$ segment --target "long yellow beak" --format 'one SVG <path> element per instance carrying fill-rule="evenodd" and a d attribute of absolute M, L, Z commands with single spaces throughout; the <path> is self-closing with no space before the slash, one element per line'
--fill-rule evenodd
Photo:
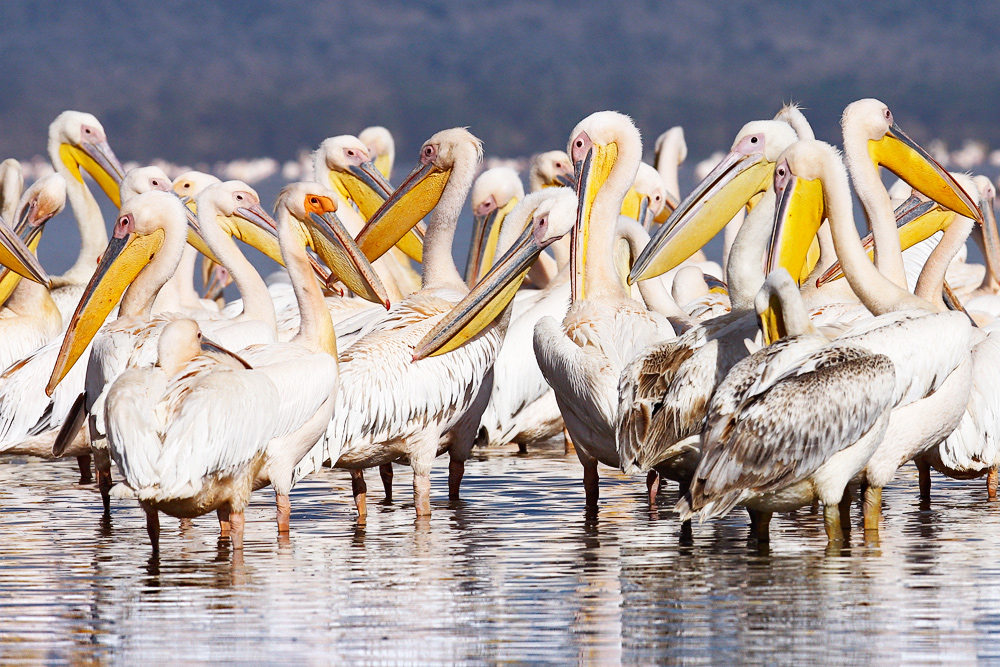
<path fill-rule="evenodd" d="M 5 268 L 0 275 L 0 292 L 2 292 L 5 282 L 10 283 L 11 293 L 21 276 L 49 287 L 49 278 L 34 253 L 40 239 L 40 234 L 44 225 L 57 211 L 40 211 L 37 196 L 28 206 L 13 230 L 0 220 L 0 262 Z M 1 304 L 9 295 L 9 291 L 0 301 Z"/>
<path fill-rule="evenodd" d="M 914 142 L 894 124 L 880 140 L 869 140 L 868 148 L 870 156 L 874 163 L 888 169 L 915 189 L 947 208 L 981 223 L 983 222 L 983 213 L 957 181 L 923 149 Z"/>
<path fill-rule="evenodd" d="M 587 270 L 587 255 L 591 231 L 591 215 L 594 201 L 598 193 L 607 180 L 618 158 L 618 147 L 615 142 L 607 144 L 592 143 L 587 150 L 586 155 L 573 166 L 578 177 L 577 186 L 578 203 L 576 223 L 572 229 L 570 244 L 571 296 L 573 302 L 586 298 Z"/>
<path fill-rule="evenodd" d="M 936 202 L 912 195 L 895 210 L 897 230 L 900 240 L 901 249 L 905 250 L 922 241 L 939 231 L 946 229 L 958 214 L 951 210 L 943 208 Z M 817 287 L 844 277 L 839 259 L 825 271 L 817 280 Z M 870 233 L 861 240 L 870 258 L 874 258 L 874 238 Z"/>
<path fill-rule="evenodd" d="M 220 218 L 220 223 L 229 222 L 223 225 L 233 236 L 255 248 L 284 267 L 276 232 L 276 223 L 266 211 L 256 202 L 250 206 L 237 208 L 233 216 Z"/>
<path fill-rule="evenodd" d="M 529 224 L 514 244 L 496 263 L 482 279 L 420 342 L 416 347 L 413 360 L 417 361 L 429 356 L 435 356 L 452 351 L 477 335 L 499 316 L 508 304 L 512 301 L 531 265 L 546 246 L 536 239 L 533 227 Z"/>
<path fill-rule="evenodd" d="M 391 195 L 369 220 L 357 237 L 357 243 L 370 262 L 374 262 L 405 236 L 421 220 L 437 205 L 452 170 L 443 170 L 431 163 L 421 163 L 414 169 L 403 183 Z"/>
<path fill-rule="evenodd" d="M 109 198 L 117 207 L 121 206 L 119 186 L 124 176 L 124 169 L 112 150 L 107 141 L 91 142 L 84 140 L 80 145 L 60 144 L 60 157 L 73 176 L 82 184 L 83 180 L 80 170 L 81 166 L 94 179 Z"/>
<path fill-rule="evenodd" d="M 477 283 L 480 279 L 492 266 L 495 259 L 497 245 L 503 222 L 509 212 L 516 206 L 519 201 L 518 197 L 512 197 L 504 206 L 494 209 L 485 215 L 474 216 L 474 224 L 473 237 L 466 272 L 466 284 L 471 287 Z"/>
<path fill-rule="evenodd" d="M 128 286 L 153 258 L 162 246 L 165 234 L 161 228 L 149 235 L 140 235 L 130 227 L 123 229 L 116 225 L 114 234 L 70 321 L 62 346 L 45 391 L 50 396 L 58 384 L 72 368 L 103 324 L 108 315 L 119 301 Z"/>
<path fill-rule="evenodd" d="M 791 276 L 801 277 L 809 249 L 825 216 L 825 207 L 822 183 L 819 179 L 805 179 L 790 174 L 783 187 L 775 187 L 780 190 L 775 209 L 775 222 L 764 274 L 769 274 L 778 267 L 786 269 Z"/>
<path fill-rule="evenodd" d="M 317 250 L 331 270 L 334 277 L 344 283 L 351 291 L 367 300 L 383 305 L 388 309 L 390 305 L 386 290 L 369 262 L 334 212 L 330 211 L 315 212 L 309 211 L 309 225 L 315 242 L 320 241 L 317 245 Z"/>
<path fill-rule="evenodd" d="M 629 284 L 659 276 L 677 266 L 692 255 L 720 231 L 753 196 L 766 190 L 775 164 L 766 160 L 762 152 L 763 141 L 759 141 L 760 151 L 749 150 L 741 144 L 727 155 L 673 212 L 664 224 L 658 227 L 650 241 L 636 260 L 628 277 Z"/>

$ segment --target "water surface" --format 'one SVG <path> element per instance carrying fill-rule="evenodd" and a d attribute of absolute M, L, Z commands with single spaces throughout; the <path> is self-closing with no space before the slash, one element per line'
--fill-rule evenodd
<path fill-rule="evenodd" d="M 284 545 L 277 540 L 270 490 L 258 491 L 248 512 L 244 558 L 235 558 L 210 515 L 183 532 L 175 519 L 164 518 L 160 560 L 151 560 L 143 515 L 132 501 L 115 501 L 110 520 L 104 520 L 95 487 L 79 485 L 74 461 L 48 462 L 0 457 L 0 660 L 4 664 L 188 664 L 233 662 L 281 664 L 789 664 L 968 664 L 1000 660 L 1000 506 L 985 502 L 985 481 L 952 482 L 935 475 L 935 496 L 929 509 L 918 503 L 914 468 L 908 466 L 885 492 L 885 519 L 880 544 L 866 544 L 861 530 L 854 530 L 848 549 L 828 554 L 820 514 L 807 508 L 774 520 L 769 548 L 748 541 L 746 516 L 738 509 L 724 520 L 695 526 L 693 541 L 683 545 L 669 487 L 650 511 L 642 480 L 603 469 L 601 509 L 595 518 L 585 516 L 579 462 L 555 444 L 521 456 L 509 450 L 482 453 L 468 464 L 461 503 L 447 502 L 445 460 L 439 460 L 433 478 L 431 521 L 415 522 L 408 469 L 396 466 L 396 503 L 383 505 L 378 474 L 369 474 L 370 518 L 364 528 L 355 522 L 347 473 L 325 470 L 303 481 L 293 492 L 292 533 Z"/>

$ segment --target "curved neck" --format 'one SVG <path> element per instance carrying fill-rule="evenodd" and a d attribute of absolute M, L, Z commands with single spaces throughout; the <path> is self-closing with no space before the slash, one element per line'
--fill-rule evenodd
<path fill-rule="evenodd" d="M 280 206 L 278 212 L 278 235 L 281 252 L 295 295 L 300 315 L 300 323 L 298 332 L 292 340 L 314 353 L 326 352 L 336 358 L 337 352 L 335 331 L 318 280 L 313 271 L 304 247 L 293 228 L 295 224 L 286 206 Z"/>
<path fill-rule="evenodd" d="M 175 273 L 174 279 L 178 298 L 180 303 L 186 306 L 200 307 L 200 298 L 194 286 L 194 274 L 198 252 L 194 247 L 187 245 L 182 254 L 182 258 Z"/>
<path fill-rule="evenodd" d="M 585 289 L 586 298 L 590 299 L 602 297 L 619 298 L 629 298 L 617 273 L 614 260 L 614 252 L 616 237 L 616 228 L 623 201 L 635 178 L 641 157 L 641 143 L 619 132 L 613 140 L 617 143 L 618 156 L 603 185 L 594 197 L 589 220 L 589 237 L 586 248 Z"/>
<path fill-rule="evenodd" d="M 218 224 L 216 219 L 220 212 L 210 197 L 201 197 L 198 201 L 198 216 L 204 241 L 229 272 L 242 298 L 243 312 L 234 319 L 263 321 L 276 331 L 276 317 L 273 303 L 264 281 L 251 264 L 240 251 L 235 242 Z"/>
<path fill-rule="evenodd" d="M 423 271 L 421 285 L 422 289 L 434 289 L 445 288 L 456 289 L 464 293 L 469 291 L 455 264 L 452 254 L 452 247 L 456 228 L 461 210 L 472 184 L 475 170 L 475 161 L 456 160 L 447 183 L 429 221 L 424 239 L 423 256 Z"/>
<path fill-rule="evenodd" d="M 845 126 L 843 135 L 845 161 L 857 194 L 868 218 L 875 245 L 875 265 L 883 275 L 904 290 L 908 289 L 900 242 L 895 222 L 894 210 L 888 193 L 881 181 L 877 167 L 868 152 L 868 140 L 863 134 Z"/>
<path fill-rule="evenodd" d="M 953 221 L 946 229 L 941 239 L 928 258 L 921 271 L 914 291 L 915 295 L 929 302 L 942 311 L 946 309 L 942 294 L 947 270 L 952 260 L 964 245 L 973 228 L 974 223 L 971 219 L 956 215 Z"/>
<path fill-rule="evenodd" d="M 678 175 L 678 167 L 683 159 L 682 150 L 683 134 L 679 132 L 668 131 L 665 136 L 656 159 L 656 169 L 663 180 L 667 192 L 679 200 L 680 194 Z"/>
<path fill-rule="evenodd" d="M 143 268 L 124 293 L 119 309 L 119 318 L 136 317 L 147 320 L 151 317 L 154 301 L 158 293 L 175 272 L 186 244 L 186 220 L 176 227 L 165 227 L 163 245 L 150 262 Z"/>
<path fill-rule="evenodd" d="M 66 182 L 67 197 L 77 222 L 81 240 L 80 251 L 74 265 L 54 282 L 61 284 L 76 284 L 88 282 L 95 270 L 101 256 L 108 244 L 108 238 L 104 220 L 99 205 L 87 186 L 73 174 L 67 168 L 60 157 L 57 149 L 53 152 L 50 147 L 50 158 L 57 172 L 63 176 Z"/>
<path fill-rule="evenodd" d="M 758 203 L 744 219 L 730 249 L 726 265 L 726 278 L 732 310 L 751 310 L 757 293 L 765 279 L 762 264 L 772 232 L 775 201 L 775 192 L 769 188 Z"/>
<path fill-rule="evenodd" d="M 673 321 L 677 320 L 688 326 L 692 323 L 691 319 L 667 291 L 662 280 L 658 279 L 638 281 L 638 289 L 648 309 L 666 316 Z M 627 242 L 632 259 L 637 258 L 648 242 L 650 237 L 647 231 L 636 221 L 622 216 L 616 229 L 616 235 L 621 239 Z"/>
<path fill-rule="evenodd" d="M 845 275 L 852 289 L 867 309 L 875 315 L 880 315 L 905 308 L 929 309 L 929 304 L 913 295 L 885 276 L 870 261 L 858 235 L 854 219 L 852 202 L 846 174 L 832 163 L 837 159 L 835 154 L 824 155 L 824 174 L 823 185 L 827 211 L 836 252 L 841 261 Z M 895 246 L 898 254 L 899 240 L 894 231 Z M 881 242 L 876 236 L 876 245 Z"/>

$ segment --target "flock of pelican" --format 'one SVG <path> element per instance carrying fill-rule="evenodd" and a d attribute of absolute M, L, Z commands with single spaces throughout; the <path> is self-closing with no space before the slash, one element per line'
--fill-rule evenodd
<path fill-rule="evenodd" d="M 861 489 L 865 531 L 879 530 L 882 488 L 912 459 L 920 470 L 920 495 L 929 497 L 932 470 L 960 479 L 986 476 L 989 500 L 996 497 L 1000 444 L 1000 337 L 1000 242 L 993 213 L 994 186 L 984 177 L 948 173 L 900 130 L 885 103 L 864 98 L 844 110 L 842 151 L 816 139 L 802 112 L 793 105 L 742 127 L 725 158 L 684 198 L 676 172 L 687 153 L 681 128 L 671 128 L 656 141 L 655 166 L 643 163 L 641 134 L 628 116 L 608 111 L 591 114 L 571 131 L 566 151 L 540 152 L 531 164 L 528 193 L 512 168 L 480 170 L 482 143 L 465 128 L 443 129 L 422 144 L 417 164 L 397 188 L 389 184 L 395 148 L 385 128 L 329 138 L 314 153 L 315 181 L 286 185 L 270 214 L 250 186 L 191 171 L 170 181 L 157 166 L 123 171 L 97 118 L 67 110 L 50 125 L 48 152 L 56 172 L 25 188 L 17 161 L 0 163 L 0 329 L 0 452 L 77 459 L 83 483 L 97 482 L 107 512 L 113 499 L 135 499 L 144 510 L 152 549 L 158 554 L 161 511 L 185 521 L 213 511 L 235 547 L 242 547 L 245 509 L 255 489 L 274 488 L 279 535 L 290 531 L 290 491 L 298 480 L 324 466 L 350 470 L 359 522 L 367 517 L 365 470 L 378 467 L 387 500 L 392 498 L 393 463 L 412 467 L 415 514 L 430 515 L 430 467 L 445 452 L 449 458 L 449 498 L 456 499 L 473 447 L 531 446 L 561 435 L 582 463 L 587 508 L 599 502 L 599 463 L 645 477 L 651 504 L 664 478 L 679 483 L 682 526 L 747 508 L 754 538 L 766 542 L 771 514 L 821 502 L 828 542 L 848 540 L 853 491 Z M 69 202 L 82 238 L 78 259 L 64 275 L 49 278 L 35 256 L 45 225 Z M 469 195 L 475 226 L 464 276 L 452 258 L 456 227 Z M 203 281 L 233 281 L 241 298 L 227 304 L 194 291 L 197 254 L 203 254 Z M 285 272 L 265 282 L 243 254 L 234 237 L 284 265 Z M 119 209 L 110 236 L 84 171 Z M 723 264 L 706 261 L 702 246 L 724 229 Z M 964 263 L 969 235 L 981 246 L 986 266 Z M 862 240 L 855 223 L 855 196 L 872 232 Z M 882 184 L 880 166 L 900 179 L 891 192 Z"/>

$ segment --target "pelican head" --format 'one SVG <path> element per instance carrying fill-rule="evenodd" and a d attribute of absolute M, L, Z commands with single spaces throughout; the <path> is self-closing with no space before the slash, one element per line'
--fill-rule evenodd
<path fill-rule="evenodd" d="M 498 246 L 506 250 L 488 272 L 475 286 L 424 338 L 415 348 L 414 361 L 452 351 L 477 335 L 499 316 L 513 299 L 532 263 L 546 247 L 571 231 L 575 226 L 577 199 L 575 194 L 570 188 L 550 188 L 527 196 L 505 217 Z"/>
<path fill-rule="evenodd" d="M 576 187 L 573 164 L 568 154 L 561 150 L 552 150 L 535 155 L 532 159 L 529 171 L 529 190 L 535 192 L 547 187 Z"/>
<path fill-rule="evenodd" d="M 340 135 L 324 140 L 314 154 L 314 170 L 319 181 L 325 173 L 329 182 L 324 184 L 336 191 L 343 200 L 354 200 L 365 219 L 369 219 L 391 193 L 392 189 L 385 177 L 374 165 L 367 146 L 356 137 L 349 135 Z"/>
<path fill-rule="evenodd" d="M 123 178 L 119 187 L 121 201 L 126 201 L 135 195 L 154 190 L 170 192 L 173 184 L 160 167 L 154 166 L 147 166 L 133 169 L 128 171 Z"/>
<path fill-rule="evenodd" d="M 592 114 L 579 123 L 570 135 L 568 152 L 574 162 L 578 196 L 577 223 L 571 235 L 570 251 L 571 292 L 573 301 L 584 299 L 590 278 L 587 273 L 593 220 L 598 219 L 601 231 L 612 236 L 622 202 L 633 182 L 641 160 L 641 135 L 630 117 L 617 112 L 603 111 Z M 597 252 L 611 252 L 611 248 L 597 248 Z M 599 195 L 603 190 L 607 195 L 599 201 Z M 601 237 L 601 244 L 609 240 Z"/>
<path fill-rule="evenodd" d="M 169 322 L 163 329 L 157 342 L 158 359 L 157 364 L 167 376 L 172 377 L 181 371 L 188 363 L 202 352 L 201 344 L 202 333 L 198 324 L 194 320 L 186 319 Z"/>
<path fill-rule="evenodd" d="M 769 273 L 755 298 L 754 303 L 765 347 L 794 332 L 818 333 L 809 318 L 798 290 L 798 285 L 787 271 L 780 267 Z"/>
<path fill-rule="evenodd" d="M 394 245 L 437 205 L 454 169 L 457 164 L 477 164 L 482 158 L 482 143 L 465 128 L 452 128 L 435 134 L 422 145 L 418 164 L 372 217 L 357 236 L 357 243 L 369 261 L 375 261 Z"/>
<path fill-rule="evenodd" d="M 47 286 L 50 280 L 34 254 L 40 240 L 41 232 L 46 222 L 62 211 L 66 203 L 66 181 L 60 174 L 50 174 L 35 181 L 22 195 L 15 210 L 14 229 L 9 228 L 6 223 L 0 222 L 0 263 L 5 267 L 0 273 L 0 304 L 8 298 L 23 276 Z"/>
<path fill-rule="evenodd" d="M 283 264 L 279 245 L 276 234 L 276 223 L 260 204 L 259 196 L 250 186 L 241 181 L 232 180 L 209 185 L 197 196 L 196 201 L 199 219 L 208 215 L 214 215 L 218 227 L 227 235 L 235 237 L 252 246 L 278 263 Z M 203 242 L 189 234 L 188 241 L 210 259 L 215 260 L 214 254 Z M 200 233 L 208 233 L 203 228 Z"/>
<path fill-rule="evenodd" d="M 374 161 L 375 166 L 385 179 L 391 178 L 391 172 L 394 164 L 395 154 L 395 144 L 392 135 L 387 128 L 380 126 L 366 127 L 357 137 L 367 148 Z"/>
<path fill-rule="evenodd" d="M 160 277 L 165 282 L 180 260 L 185 240 L 186 221 L 185 208 L 178 197 L 172 193 L 156 190 L 137 195 L 124 203 L 116 220 L 110 242 L 70 321 L 54 368 L 46 389 L 48 396 L 77 361 L 129 286 L 143 270 L 161 254 L 169 255 L 168 266 Z M 139 297 L 146 300 L 144 308 L 151 307 L 154 294 L 144 294 Z"/>
<path fill-rule="evenodd" d="M 194 170 L 190 170 L 179 175 L 175 178 L 171 186 L 174 192 L 183 199 L 194 201 L 201 192 L 210 185 L 221 183 L 220 179 L 210 174 Z"/>
<path fill-rule="evenodd" d="M 766 190 L 769 185 L 778 156 L 797 139 L 795 132 L 786 122 L 765 120 L 748 122 L 739 132 L 729 152 L 656 231 L 648 244 L 636 260 L 628 278 L 629 284 L 655 277 L 677 266 L 705 244 L 735 216 L 737 212 Z"/>
<path fill-rule="evenodd" d="M 103 127 L 94 115 L 76 111 L 64 111 L 50 124 L 48 141 L 50 158 L 54 161 L 58 159 L 63 163 L 73 177 L 82 183 L 81 167 L 90 174 L 116 206 L 120 206 L 119 189 L 118 185 L 124 176 L 124 169 L 110 147 Z"/>
<path fill-rule="evenodd" d="M 667 197 L 666 187 L 658 171 L 650 165 L 645 163 L 640 163 L 633 185 L 623 203 L 621 213 L 627 217 L 635 219 L 648 230 L 652 222 L 665 209 Z"/>
<path fill-rule="evenodd" d="M 981 229 L 983 253 L 987 268 L 994 282 L 1000 282 L 1000 236 L 998 232 L 994 209 L 996 194 L 996 188 L 989 178 L 978 174 L 973 179 L 980 193 L 979 205 L 984 215 L 984 222 Z"/>
<path fill-rule="evenodd" d="M 867 98 L 852 103 L 845 109 L 842 119 L 845 148 L 853 142 L 866 141 L 867 153 L 875 165 L 885 167 L 914 188 L 943 206 L 982 223 L 982 213 L 972 199 L 952 176 L 923 149 L 910 139 L 895 123 L 893 114 L 885 104 L 875 99 Z"/>
<path fill-rule="evenodd" d="M 474 225 L 466 271 L 466 282 L 471 288 L 492 264 L 495 256 L 499 234 L 504 218 L 524 197 L 524 189 L 517 172 L 508 167 L 496 167 L 485 171 L 474 182 L 470 197 L 474 218 Z"/>
<path fill-rule="evenodd" d="M 303 244 L 314 246 L 330 268 L 334 276 L 356 294 L 370 301 L 390 307 L 385 289 L 370 264 L 336 214 L 338 206 L 334 192 L 318 183 L 301 182 L 288 185 L 280 192 L 276 205 L 276 210 L 286 209 L 293 219 L 304 225 L 305 229 L 296 224 L 296 234 Z M 279 225 L 290 221 L 288 217 L 278 214 Z"/>

